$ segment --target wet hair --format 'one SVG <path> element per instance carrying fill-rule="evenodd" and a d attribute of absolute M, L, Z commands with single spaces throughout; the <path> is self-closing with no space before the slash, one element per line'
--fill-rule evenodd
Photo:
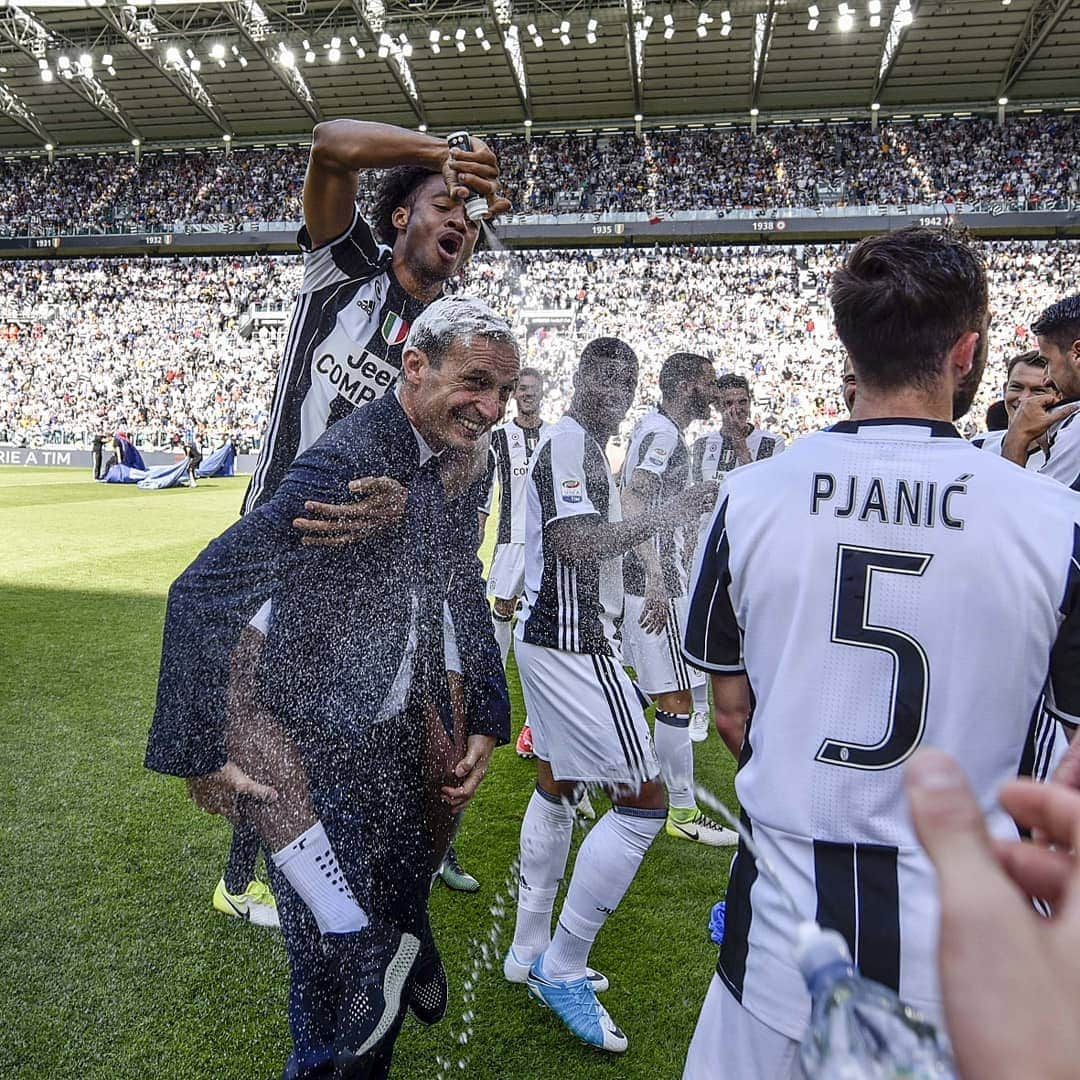
<path fill-rule="evenodd" d="M 742 390 L 746 392 L 749 397 L 750 393 L 750 385 L 748 380 L 745 376 L 734 373 L 726 373 L 718 377 L 716 384 L 719 391 L 736 390 Z"/>
<path fill-rule="evenodd" d="M 988 431 L 996 431 L 1008 429 L 1008 414 L 1004 401 L 998 399 L 986 409 L 985 422 Z"/>
<path fill-rule="evenodd" d="M 424 352 L 433 367 L 440 367 L 448 352 L 452 343 L 457 342 L 468 348 L 476 336 L 512 348 L 515 354 L 519 356 L 519 345 L 510 324 L 479 299 L 461 294 L 442 297 L 429 305 L 412 323 L 404 349 L 414 349 Z"/>
<path fill-rule="evenodd" d="M 669 397 L 676 395 L 681 385 L 698 377 L 704 365 L 711 366 L 711 361 L 705 356 L 687 352 L 671 354 L 663 363 L 659 375 L 658 384 L 662 396 Z"/>
<path fill-rule="evenodd" d="M 1048 338 L 1061 349 L 1066 350 L 1080 337 L 1080 293 L 1059 301 L 1047 308 L 1031 326 L 1032 332 L 1039 336 Z"/>
<path fill-rule="evenodd" d="M 1006 382 L 1010 379 L 1014 368 L 1021 363 L 1044 369 L 1048 366 L 1045 358 L 1041 356 L 1038 350 L 1030 350 L 1013 356 L 1007 362 Z"/>
<path fill-rule="evenodd" d="M 375 193 L 371 216 L 375 234 L 379 240 L 391 247 L 395 244 L 399 231 L 392 221 L 392 215 L 398 207 L 412 208 L 419 188 L 429 178 L 439 174 L 419 166 L 399 166 L 385 171 L 380 178 Z"/>
<path fill-rule="evenodd" d="M 985 265 L 959 231 L 912 226 L 881 236 L 868 237 L 856 245 L 833 276 L 830 293 L 837 333 L 851 356 L 858 378 L 880 389 L 891 390 L 914 385 L 925 389 L 939 382 L 943 357 L 964 333 L 983 330 L 989 301 Z"/>
<path fill-rule="evenodd" d="M 582 352 L 579 364 L 579 370 L 585 371 L 608 361 L 614 361 L 623 365 L 633 365 L 638 368 L 638 360 L 636 355 L 629 345 L 619 339 L 612 337 L 600 337 L 594 339 L 587 344 Z"/>

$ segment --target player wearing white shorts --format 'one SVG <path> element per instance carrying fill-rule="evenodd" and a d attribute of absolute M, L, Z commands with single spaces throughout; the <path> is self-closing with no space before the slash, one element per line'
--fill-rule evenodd
<path fill-rule="evenodd" d="M 635 671 L 637 686 L 655 702 L 654 739 L 668 796 L 669 813 L 664 831 L 670 836 L 711 846 L 732 846 L 738 836 L 700 812 L 694 794 L 694 761 L 690 728 L 692 687 L 705 685 L 705 675 L 685 661 L 680 649 L 687 605 L 686 533 L 696 536 L 694 525 L 685 531 L 681 522 L 674 522 L 627 553 L 624 561 L 625 609 L 622 625 L 623 659 Z M 662 504 L 689 485 L 689 454 L 682 432 L 690 421 L 709 418 L 716 381 L 714 366 L 706 357 L 691 353 L 675 353 L 665 360 L 659 373 L 660 405 L 643 416 L 634 427 L 621 475 L 621 494 L 625 510 L 631 517 Z"/>
<path fill-rule="evenodd" d="M 831 280 L 836 329 L 855 366 L 859 386 L 852 419 L 800 440 L 781 457 L 731 473 L 702 548 L 692 584 L 685 653 L 723 682 L 752 686 L 754 702 L 735 783 L 745 825 L 795 899 L 796 916 L 740 844 L 728 887 L 726 927 L 717 969 L 687 1056 L 685 1079 L 802 1076 L 796 1051 L 809 1015 L 809 998 L 793 959 L 796 923 L 810 918 L 843 934 L 863 975 L 891 987 L 912 1005 L 940 1021 L 937 957 L 938 899 L 934 873 L 911 828 L 902 788 L 902 765 L 920 744 L 941 747 L 962 763 L 996 835 L 1016 838 L 1016 826 L 996 801 L 1002 782 L 1031 769 L 1044 747 L 1041 698 L 1067 719 L 1080 713 L 1080 508 L 1070 493 L 972 447 L 950 423 L 969 409 L 984 367 L 989 318 L 985 270 L 963 240 L 936 230 L 913 228 L 860 242 Z"/>
<path fill-rule="evenodd" d="M 713 498 L 711 486 L 687 489 L 665 504 L 624 522 L 618 493 L 603 448 L 625 416 L 637 389 L 638 363 L 633 351 L 618 339 L 600 338 L 586 346 L 574 377 L 574 392 L 567 415 L 551 428 L 532 457 L 527 488 L 525 595 L 516 633 L 515 650 L 537 755 L 537 785 L 522 821 L 518 902 L 514 939 L 504 961 L 504 974 L 510 983 L 528 982 L 530 992 L 554 1011 L 577 1037 L 592 1045 L 620 1053 L 628 1042 L 595 996 L 607 981 L 586 966 L 594 939 L 621 900 L 666 817 L 659 765 L 636 693 L 620 662 L 615 629 L 623 607 L 622 555 L 660 527 L 697 515 Z M 581 781 L 603 784 L 611 794 L 614 806 L 590 831 L 580 848 L 554 937 L 550 932 L 554 901 L 567 864 L 573 824 L 572 800 Z"/>
<path fill-rule="evenodd" d="M 523 368 L 515 394 L 517 417 L 493 430 L 489 462 L 488 486 L 484 505 L 480 509 L 481 536 L 494 505 L 494 491 L 498 487 L 498 534 L 488 578 L 488 596 L 494 600 L 492 618 L 505 668 L 511 640 L 511 624 L 524 583 L 524 538 L 525 488 L 529 461 L 542 436 L 549 427 L 540 416 L 544 387 L 542 374 L 536 368 Z M 526 721 L 517 738 L 516 751 L 523 758 L 533 757 L 531 731 Z"/>

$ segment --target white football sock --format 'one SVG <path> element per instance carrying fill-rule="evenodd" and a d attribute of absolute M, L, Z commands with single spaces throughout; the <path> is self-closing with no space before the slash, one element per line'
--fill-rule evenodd
<path fill-rule="evenodd" d="M 692 697 L 693 703 L 692 708 L 694 712 L 709 713 L 708 683 L 703 683 L 691 688 Z"/>
<path fill-rule="evenodd" d="M 511 619 L 503 619 L 493 612 L 492 618 L 496 640 L 499 646 L 503 667 L 505 668 L 510 647 L 512 626 Z"/>
<path fill-rule="evenodd" d="M 356 900 L 341 870 L 322 823 L 318 822 L 284 848 L 272 855 L 273 862 L 310 910 L 316 921 L 321 933 L 344 933 L 363 929 L 369 922 L 366 914 Z"/>
<path fill-rule="evenodd" d="M 654 745 L 660 765 L 662 778 L 667 789 L 669 806 L 675 809 L 694 809 L 696 805 L 693 788 L 694 776 L 693 750 L 689 730 L 689 716 L 684 714 L 673 714 L 657 708 L 655 716 L 654 733 Z"/>
<path fill-rule="evenodd" d="M 551 918 L 559 883 L 565 871 L 573 831 L 574 813 L 566 801 L 535 789 L 522 822 L 520 837 L 520 871 L 516 920 L 513 946 L 516 957 L 523 963 L 530 962 L 548 947 L 551 939 Z"/>
<path fill-rule="evenodd" d="M 545 951 L 543 963 L 544 974 L 553 979 L 572 980 L 584 977 L 591 946 L 609 915 L 617 908 L 633 879 L 647 850 L 663 825 L 666 817 L 665 810 L 641 810 L 622 807 L 609 810 L 589 832 L 579 850 L 569 888 L 550 947 Z"/>

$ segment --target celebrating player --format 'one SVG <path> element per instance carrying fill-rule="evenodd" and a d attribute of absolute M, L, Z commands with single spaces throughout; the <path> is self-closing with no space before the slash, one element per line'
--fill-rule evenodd
<path fill-rule="evenodd" d="M 549 427 L 540 416 L 544 387 L 542 374 L 536 368 L 523 368 L 515 394 L 517 416 L 492 432 L 492 439 L 487 497 L 480 513 L 481 536 L 491 510 L 496 480 L 499 488 L 498 533 L 488 579 L 488 596 L 494 599 L 493 618 L 496 635 L 505 667 L 510 646 L 511 624 L 524 583 L 524 547 L 525 487 L 529 461 L 541 437 Z M 533 758 L 531 732 L 526 721 L 518 737 L 516 751 L 523 758 Z"/>
<path fill-rule="evenodd" d="M 705 685 L 705 675 L 685 662 L 680 650 L 687 605 L 686 542 L 696 538 L 696 523 L 690 524 L 688 538 L 679 519 L 629 551 L 624 561 L 625 607 L 622 630 L 624 662 L 635 669 L 637 685 L 656 702 L 654 739 L 670 807 L 665 831 L 671 836 L 712 846 L 729 846 L 737 843 L 737 835 L 701 813 L 694 797 L 694 764 L 690 725 L 693 687 Z M 665 360 L 659 373 L 660 405 L 639 420 L 632 434 L 620 480 L 623 510 L 630 518 L 660 506 L 685 489 L 690 482 L 689 455 L 682 433 L 690 421 L 709 419 L 716 382 L 714 365 L 705 357 L 691 353 L 675 353 Z M 707 736 L 706 712 L 699 717 Z"/>
<path fill-rule="evenodd" d="M 721 415 L 721 430 L 703 435 L 694 442 L 692 458 L 692 479 L 697 480 L 713 480 L 739 466 L 770 457 L 783 451 L 785 444 L 782 437 L 757 427 L 750 422 L 751 392 L 748 380 L 742 375 L 730 373 L 721 376 L 716 381 L 715 400 Z"/>
<path fill-rule="evenodd" d="M 934 874 L 906 816 L 900 767 L 923 744 L 954 754 L 975 786 L 996 835 L 1016 838 L 1016 826 L 996 803 L 1001 783 L 1035 767 L 1049 740 L 1038 740 L 1044 688 L 1052 709 L 1074 719 L 1080 711 L 1080 509 L 1067 489 L 1023 473 L 962 439 L 951 421 L 969 409 L 984 367 L 989 316 L 985 268 L 966 243 L 944 231 L 912 228 L 858 243 L 831 281 L 837 333 L 851 356 L 859 386 L 852 419 L 803 438 L 779 458 L 731 473 L 703 545 L 694 578 L 685 647 L 688 658 L 713 673 L 714 686 L 736 683 L 755 703 L 742 746 L 736 789 L 746 826 L 793 894 L 797 916 L 740 844 L 729 883 L 724 941 L 686 1062 L 686 1080 L 715 1076 L 720 1067 L 732 1076 L 802 1077 L 797 1048 L 808 1018 L 809 998 L 792 957 L 799 916 L 842 932 L 863 975 L 889 986 L 932 1018 L 940 1019 Z M 975 634 L 958 632 L 959 612 Z"/>
<path fill-rule="evenodd" d="M 619 496 L 603 448 L 625 416 L 636 391 L 639 362 L 630 347 L 617 339 L 599 338 L 586 345 L 574 378 L 574 392 L 568 413 L 550 429 L 533 456 L 527 487 L 524 607 L 515 632 L 515 650 L 532 727 L 538 781 L 522 822 L 517 920 L 513 942 L 504 960 L 504 976 L 513 983 L 524 983 L 583 1041 L 613 1052 L 625 1051 L 627 1040 L 595 996 L 608 982 L 586 966 L 593 941 L 626 892 L 644 856 L 667 816 L 656 754 L 634 688 L 619 663 L 614 633 L 623 609 L 622 555 L 658 530 L 697 517 L 715 496 L 712 485 L 695 486 L 629 520 L 622 519 Z M 614 805 L 591 830 L 580 848 L 554 938 L 550 926 L 555 897 L 566 867 L 573 824 L 571 803 L 583 781 L 608 786 Z"/>
<path fill-rule="evenodd" d="M 510 208 L 497 194 L 498 166 L 493 154 L 477 139 L 471 152 L 450 149 L 444 139 L 388 125 L 344 119 L 316 126 L 303 190 L 304 224 L 297 239 L 304 258 L 304 275 L 290 324 L 260 455 L 241 510 L 246 514 L 271 499 L 292 462 L 331 426 L 358 406 L 378 399 L 394 383 L 402 364 L 402 350 L 412 322 L 468 260 L 475 245 L 480 225 L 465 214 L 463 200 L 472 188 L 487 197 L 491 215 Z M 373 529 L 387 528 L 403 507 L 403 491 L 392 480 L 359 477 L 351 489 L 355 500 L 347 506 L 310 506 L 298 524 L 307 529 L 312 542 L 340 544 L 363 538 Z M 214 893 L 215 909 L 273 923 L 273 898 L 253 877 L 260 838 L 251 826 L 236 825 L 225 872 Z M 364 220 L 356 204 L 361 170 L 386 169 L 376 186 L 372 224 Z M 465 879 L 450 849 L 446 875 L 452 884 Z"/>
<path fill-rule="evenodd" d="M 1046 404 L 1057 403 L 1058 397 L 1046 380 L 1046 361 L 1036 349 L 1013 356 L 1009 361 L 1002 400 L 1009 422 L 1014 417 L 1021 403 L 1031 397 L 1042 398 Z M 997 431 L 991 431 L 977 436 L 971 440 L 974 446 L 1000 453 L 1008 427 Z M 1045 433 L 1029 446 L 1026 467 L 1030 469 L 1039 469 L 1047 458 L 1047 438 Z"/>

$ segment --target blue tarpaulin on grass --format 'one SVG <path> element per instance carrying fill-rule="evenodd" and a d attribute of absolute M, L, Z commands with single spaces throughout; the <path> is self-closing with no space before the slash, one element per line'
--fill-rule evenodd
<path fill-rule="evenodd" d="M 229 442 L 206 457 L 197 469 L 196 474 L 197 478 L 216 477 L 226 477 L 234 475 L 235 456 L 235 446 Z"/>
<path fill-rule="evenodd" d="M 173 466 L 161 466 L 150 469 L 145 476 L 137 481 L 137 486 L 145 490 L 170 488 L 185 483 L 189 472 L 189 463 L 186 456 Z"/>

